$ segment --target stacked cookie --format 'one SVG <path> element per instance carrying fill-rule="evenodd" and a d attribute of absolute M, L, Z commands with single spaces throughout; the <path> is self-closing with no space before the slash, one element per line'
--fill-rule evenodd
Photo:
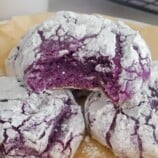
<path fill-rule="evenodd" d="M 150 52 L 144 41 L 137 32 L 120 22 L 115 22 L 105 19 L 100 16 L 95 16 L 62 11 L 58 13 L 53 17 L 28 31 L 16 48 L 12 50 L 6 62 L 8 74 L 16 77 L 1 78 L 2 92 L 1 104 L 2 104 L 0 119 L 1 147 L 0 153 L 3 158 L 21 157 L 34 158 L 66 158 L 73 157 L 83 137 L 84 129 L 84 120 L 81 112 L 81 108 L 74 99 L 70 91 L 65 89 L 85 89 L 93 91 L 86 100 L 84 113 L 86 121 L 86 125 L 89 132 L 94 138 L 102 144 L 108 147 L 118 156 L 122 158 L 147 158 L 151 157 L 156 158 L 158 154 L 157 123 L 157 76 L 158 63 L 151 64 Z"/>
<path fill-rule="evenodd" d="M 69 91 L 63 90 L 46 91 L 40 94 L 29 92 L 14 77 L 1 77 L 0 80 L 1 85 L 0 86 L 0 107 L 0 141 L 1 145 L 0 148 L 0 158 L 21 158 L 25 157 L 30 158 L 49 158 L 47 157 L 64 158 L 73 157 L 80 143 L 83 138 L 84 130 L 84 121 L 83 116 L 81 112 L 81 108 L 77 104 L 74 99 L 72 95 Z M 76 128 L 76 124 L 78 124 L 78 128 Z"/>
<path fill-rule="evenodd" d="M 90 132 L 96 140 L 97 140 L 102 144 L 110 148 L 115 154 L 117 156 L 121 158 L 158 158 L 158 131 L 157 133 L 158 127 L 158 63 L 154 63 L 152 67 L 152 73 L 151 78 L 148 85 L 143 87 L 132 99 L 132 104 L 127 102 L 119 106 L 111 101 L 105 94 L 98 92 L 93 92 L 88 98 L 86 102 L 85 109 L 85 113 L 87 125 Z"/>

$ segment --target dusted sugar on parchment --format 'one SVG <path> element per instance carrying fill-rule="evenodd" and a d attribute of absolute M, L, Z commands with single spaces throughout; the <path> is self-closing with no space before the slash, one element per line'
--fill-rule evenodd
<path fill-rule="evenodd" d="M 8 74 L 16 75 L 20 80 L 24 81 L 28 88 L 36 92 L 51 88 L 56 88 L 71 87 L 77 89 L 94 89 L 98 88 L 103 90 L 114 102 L 125 101 L 132 97 L 146 82 L 150 75 L 150 52 L 144 41 L 139 34 L 139 33 L 133 30 L 121 22 L 114 22 L 99 16 L 82 14 L 66 11 L 60 11 L 54 16 L 43 23 L 33 28 L 25 35 L 16 48 L 11 51 L 7 61 L 7 68 Z"/>
<path fill-rule="evenodd" d="M 124 104 L 123 106 L 119 107 L 112 103 L 110 99 L 105 96 L 105 95 L 98 92 L 94 92 L 91 94 L 86 102 L 85 111 L 86 121 L 88 129 L 92 136 L 102 144 L 110 148 L 115 154 L 117 156 L 121 158 L 157 158 L 158 154 L 158 61 L 157 64 L 153 64 L 153 71 L 151 76 L 151 80 L 148 87 L 144 88 L 137 97 L 132 99 L 134 104 L 130 105 Z"/>
<path fill-rule="evenodd" d="M 40 94 L 28 93 L 19 82 L 17 82 L 15 78 L 1 77 L 0 80 L 0 145 L 0 158 L 65 158 L 72 158 L 77 150 L 79 145 L 83 138 L 84 130 L 84 120 L 82 115 L 80 106 L 77 105 L 69 91 L 56 90 L 52 91 L 47 91 Z"/>

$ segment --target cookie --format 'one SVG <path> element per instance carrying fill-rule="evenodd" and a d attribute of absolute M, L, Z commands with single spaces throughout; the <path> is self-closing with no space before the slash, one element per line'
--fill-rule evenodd
<path fill-rule="evenodd" d="M 69 91 L 59 90 L 49 91 L 38 94 L 27 92 L 23 86 L 13 78 L 5 77 L 1 77 L 0 80 L 0 145 L 0 158 L 20 158 L 24 157 L 31 158 L 72 158 L 77 150 L 79 145 L 83 138 L 84 130 L 84 120 L 82 115 L 80 106 L 77 105 Z"/>
<path fill-rule="evenodd" d="M 111 101 L 108 97 L 103 94 L 99 92 L 95 92 L 91 94 L 86 102 L 85 109 L 85 114 L 86 118 L 87 126 L 92 136 L 98 141 L 105 146 L 109 147 L 115 154 L 117 156 L 121 158 L 157 158 L 158 156 L 158 96 L 158 62 L 155 64 L 153 64 L 153 68 L 149 85 L 143 88 L 132 100 L 132 104 L 125 103 L 123 106 L 119 107 L 113 103 Z"/>
<path fill-rule="evenodd" d="M 81 14 L 67 11 L 57 12 L 56 15 L 39 25 L 31 29 L 26 34 L 15 49 L 12 50 L 6 62 L 8 74 L 17 76 L 22 81 L 24 80 L 25 85 L 32 91 L 37 92 L 52 88 L 65 88 L 69 87 L 77 89 L 86 89 L 91 90 L 100 88 L 115 102 L 122 102 L 127 100 L 133 96 L 146 82 L 150 75 L 150 52 L 144 41 L 138 33 L 130 28 L 122 22 L 114 22 L 100 16 Z"/>

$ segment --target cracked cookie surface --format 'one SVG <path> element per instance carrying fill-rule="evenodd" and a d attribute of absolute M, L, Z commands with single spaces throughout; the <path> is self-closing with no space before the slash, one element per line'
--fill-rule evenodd
<path fill-rule="evenodd" d="M 0 80 L 0 131 L 0 158 L 72 158 L 77 150 L 79 145 L 83 138 L 84 130 L 84 120 L 82 115 L 80 106 L 77 105 L 71 93 L 68 91 L 61 90 L 47 91 L 40 94 L 31 93 L 26 91 L 23 86 L 12 77 L 1 77 Z"/>
<path fill-rule="evenodd" d="M 143 40 L 138 33 L 130 28 L 126 25 L 120 22 L 115 22 L 105 19 L 100 16 L 72 13 L 74 12 L 62 11 L 64 12 L 59 12 L 54 16 L 48 20 L 32 29 L 27 33 L 16 48 L 11 53 L 7 61 L 8 73 L 16 75 L 20 80 L 24 80 L 26 85 L 32 90 L 36 92 L 47 89 L 52 88 L 74 87 L 80 89 L 92 89 L 101 88 L 114 102 L 125 101 L 132 97 L 144 84 L 148 79 L 150 75 L 150 53 L 148 48 Z"/>
<path fill-rule="evenodd" d="M 133 104 L 130 105 L 127 103 L 120 107 L 117 106 L 111 102 L 109 98 L 99 92 L 95 92 L 90 95 L 86 103 L 85 111 L 87 126 L 92 136 L 102 144 L 110 148 L 115 154 L 117 156 L 121 158 L 157 158 L 158 152 L 158 109 L 158 62 L 153 64 L 152 70 L 151 79 L 148 86 L 143 88 L 132 100 Z"/>

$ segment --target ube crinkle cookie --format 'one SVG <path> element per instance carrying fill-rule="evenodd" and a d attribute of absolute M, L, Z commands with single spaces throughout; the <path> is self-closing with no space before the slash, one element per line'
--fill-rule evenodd
<path fill-rule="evenodd" d="M 111 102 L 109 98 L 103 94 L 99 92 L 93 92 L 86 101 L 85 112 L 87 126 L 92 136 L 102 144 L 110 148 L 115 154 L 117 156 L 121 158 L 158 158 L 158 62 L 153 63 L 151 78 L 149 85 L 143 88 L 138 95 L 133 98 L 133 105 L 127 105 L 127 103 L 120 107 Z"/>
<path fill-rule="evenodd" d="M 65 158 L 72 158 L 74 155 L 80 143 L 83 138 L 84 128 L 84 120 L 82 115 L 80 106 L 77 105 L 72 95 L 69 91 L 63 90 L 46 91 L 40 94 L 31 93 L 25 90 L 22 84 L 13 77 L 0 77 L 0 142 L 0 158 Z"/>
<path fill-rule="evenodd" d="M 144 86 L 150 75 L 150 52 L 144 41 L 139 34 L 139 33 L 133 30 L 121 22 L 114 22 L 99 16 L 82 14 L 66 11 L 61 11 L 46 21 L 27 32 L 16 48 L 12 50 L 6 63 L 8 74 L 15 75 L 28 86 L 28 88 L 35 92 L 39 92 L 51 88 L 64 88 L 70 87 L 78 89 L 94 89 L 98 88 L 103 90 L 114 102 L 125 101 L 132 97 L 138 90 Z"/>

